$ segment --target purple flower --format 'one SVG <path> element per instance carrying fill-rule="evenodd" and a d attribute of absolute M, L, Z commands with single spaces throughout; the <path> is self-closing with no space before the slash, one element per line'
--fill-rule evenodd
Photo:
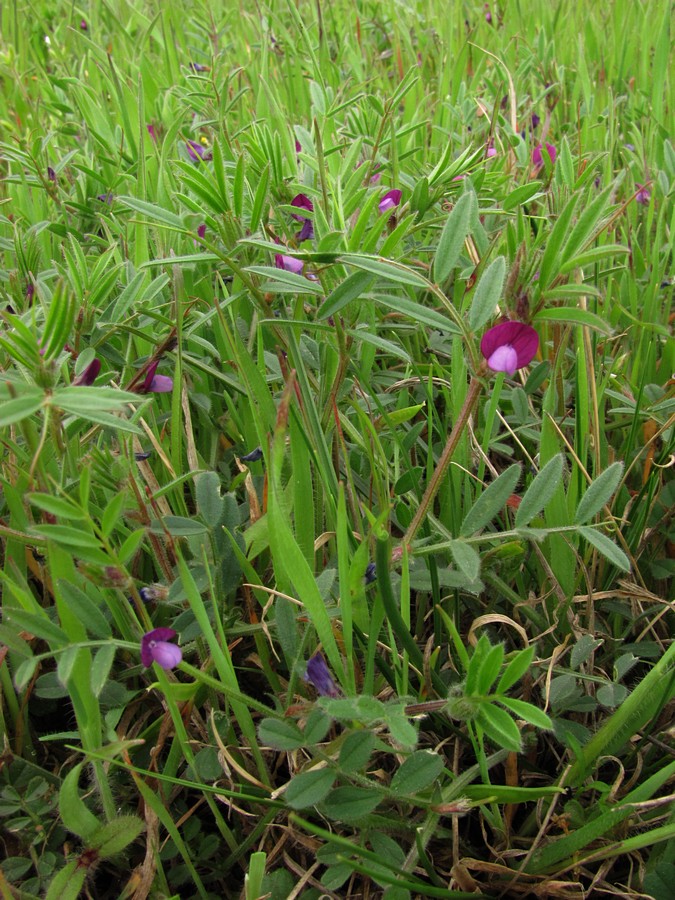
<path fill-rule="evenodd" d="M 151 450 L 146 452 L 138 452 L 134 453 L 134 459 L 139 462 L 149 459 L 152 454 Z"/>
<path fill-rule="evenodd" d="M 301 243 L 306 240 L 311 240 L 314 236 L 314 231 L 312 221 L 306 218 L 303 222 L 301 229 L 297 232 L 296 237 L 297 242 Z"/>
<path fill-rule="evenodd" d="M 636 182 L 637 193 L 636 191 L 635 198 L 636 202 L 642 205 L 649 205 L 651 194 L 650 190 L 644 185 Z"/>
<path fill-rule="evenodd" d="M 536 129 L 540 123 L 540 118 L 536 113 L 532 113 L 531 118 L 531 126 L 532 130 Z"/>
<path fill-rule="evenodd" d="M 365 584 L 368 585 L 376 581 L 376 564 L 373 562 L 369 562 L 366 568 L 365 573 Z"/>
<path fill-rule="evenodd" d="M 54 169 L 50 166 L 47 169 L 47 175 L 49 180 L 55 184 L 57 183 L 57 176 Z"/>
<path fill-rule="evenodd" d="M 497 151 L 495 147 L 490 143 L 490 144 L 487 149 L 486 154 L 487 158 L 492 158 L 497 156 Z"/>
<path fill-rule="evenodd" d="M 295 142 L 295 144 L 296 154 L 301 152 L 302 150 L 302 146 L 299 140 L 296 137 Z"/>
<path fill-rule="evenodd" d="M 157 142 L 157 136 L 155 128 L 153 124 L 146 125 L 147 131 L 150 137 L 153 142 Z"/>
<path fill-rule="evenodd" d="M 400 189 L 392 189 L 386 193 L 380 201 L 378 205 L 379 212 L 382 214 L 397 207 L 401 201 L 402 193 Z"/>
<path fill-rule="evenodd" d="M 199 143 L 195 141 L 189 140 L 186 143 L 187 153 L 192 161 L 197 163 L 201 161 L 206 161 L 212 159 L 212 154 L 206 151 L 206 149 Z"/>
<path fill-rule="evenodd" d="M 339 690 L 333 679 L 322 653 L 316 653 L 308 661 L 304 678 L 305 681 L 312 684 L 318 693 L 323 696 L 338 697 L 340 694 Z"/>
<path fill-rule="evenodd" d="M 305 194 L 301 193 L 295 196 L 291 201 L 291 205 L 296 208 L 306 210 L 309 212 L 313 212 L 313 205 L 311 200 Z M 305 221 L 305 216 L 294 213 L 291 216 L 298 221 Z"/>
<path fill-rule="evenodd" d="M 141 640 L 141 660 L 144 667 L 149 668 L 155 662 L 162 668 L 166 670 L 172 669 L 182 661 L 182 650 L 176 645 L 168 642 L 176 636 L 176 631 L 166 627 L 161 627 L 144 634 Z"/>
<path fill-rule="evenodd" d="M 208 66 L 200 63 L 192 62 L 188 66 L 195 72 L 204 72 L 209 70 Z"/>
<path fill-rule="evenodd" d="M 275 267 L 297 274 L 302 274 L 304 266 L 304 262 L 287 255 L 281 254 L 275 254 Z"/>
<path fill-rule="evenodd" d="M 249 462 L 253 462 L 258 461 L 263 457 L 263 452 L 260 446 L 253 450 L 247 454 L 242 456 L 241 461 Z"/>
<path fill-rule="evenodd" d="M 489 5 L 490 4 L 486 3 L 484 4 L 485 18 L 485 19 L 488 24 L 492 24 L 492 16 Z"/>
<path fill-rule="evenodd" d="M 110 205 L 113 203 L 114 198 L 112 193 L 108 192 L 109 193 L 105 193 L 97 195 L 97 199 L 103 203 Z"/>
<path fill-rule="evenodd" d="M 311 220 L 305 216 L 296 213 L 292 213 L 293 218 L 303 223 L 302 227 L 295 237 L 299 243 L 312 239 L 314 235 L 313 225 Z M 298 209 L 306 210 L 313 213 L 313 205 L 311 200 L 304 194 L 300 193 L 295 196 L 291 201 L 291 205 Z"/>
<path fill-rule="evenodd" d="M 543 146 L 540 142 L 533 151 L 532 156 L 532 161 L 536 169 L 544 167 Z M 555 163 L 557 152 L 555 147 L 547 142 L 545 148 L 552 164 Z"/>
<path fill-rule="evenodd" d="M 204 239 L 206 232 L 207 225 L 204 223 L 200 225 L 199 225 L 197 230 L 197 234 L 199 238 Z"/>
<path fill-rule="evenodd" d="M 173 379 L 169 376 L 157 375 L 156 372 L 158 366 L 159 360 L 155 360 L 150 365 L 148 369 L 143 383 L 136 388 L 136 391 L 141 394 L 170 392 L 173 388 Z"/>
<path fill-rule="evenodd" d="M 72 384 L 76 386 L 89 386 L 93 385 L 101 369 L 101 361 L 95 357 L 73 381 Z"/>
<path fill-rule="evenodd" d="M 32 282 L 27 285 L 25 295 L 26 300 L 31 303 L 34 297 L 35 291 L 35 286 Z"/>
<path fill-rule="evenodd" d="M 85 19 L 80 20 L 80 26 L 79 26 L 82 31 L 88 31 L 88 25 Z"/>
<path fill-rule="evenodd" d="M 529 364 L 538 350 L 539 340 L 536 330 L 530 326 L 516 321 L 506 321 L 495 326 L 487 331 L 482 338 L 480 348 L 491 370 L 504 372 L 511 376 L 519 369 Z"/>

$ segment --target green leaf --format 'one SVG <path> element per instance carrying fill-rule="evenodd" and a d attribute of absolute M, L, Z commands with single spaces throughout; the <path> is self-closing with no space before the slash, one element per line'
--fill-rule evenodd
<path fill-rule="evenodd" d="M 221 483 L 219 475 L 212 471 L 199 475 L 196 480 L 196 493 L 197 509 L 199 514 L 211 529 L 215 529 L 221 520 L 224 512 L 224 499 L 221 495 Z"/>
<path fill-rule="evenodd" d="M 459 328 L 447 318 L 441 314 L 420 304 L 398 295 L 373 294 L 372 298 L 375 302 L 407 317 L 421 325 L 444 332 L 459 334 Z"/>
<path fill-rule="evenodd" d="M 502 666 L 504 655 L 504 645 L 500 643 L 491 647 L 481 662 L 478 672 L 477 686 L 475 693 L 485 695 L 489 693 L 492 686 L 497 679 Z"/>
<path fill-rule="evenodd" d="M 23 661 L 18 666 L 14 675 L 14 682 L 17 692 L 24 690 L 32 678 L 38 665 L 38 661 L 35 657 L 31 656 Z"/>
<path fill-rule="evenodd" d="M 487 735 L 497 747 L 516 752 L 521 752 L 522 744 L 520 732 L 516 724 L 506 711 L 491 703 L 481 703 L 477 719 L 483 729 Z"/>
<path fill-rule="evenodd" d="M 602 644 L 602 640 L 596 639 L 590 634 L 584 634 L 575 644 L 571 651 L 570 666 L 572 669 L 576 669 L 590 658 L 593 651 Z"/>
<path fill-rule="evenodd" d="M 543 510 L 553 497 L 562 479 L 563 469 L 563 459 L 562 454 L 556 454 L 546 464 L 536 476 L 524 494 L 515 516 L 515 527 L 519 528 L 527 525 Z"/>
<path fill-rule="evenodd" d="M 364 729 L 352 732 L 346 737 L 340 751 L 338 762 L 340 768 L 343 772 L 348 773 L 359 771 L 365 766 L 376 744 L 376 738 L 373 732 Z"/>
<path fill-rule="evenodd" d="M 500 298 L 506 272 L 506 264 L 504 256 L 498 256 L 483 273 L 476 287 L 469 312 L 469 326 L 475 334 L 492 316 Z"/>
<path fill-rule="evenodd" d="M 458 200 L 447 219 L 440 236 L 433 264 L 433 279 L 438 284 L 443 283 L 457 263 L 465 240 L 469 233 L 476 203 L 476 198 L 473 191 L 467 191 Z"/>
<path fill-rule="evenodd" d="M 36 493 L 26 495 L 28 500 L 31 505 L 52 515 L 74 521 L 86 519 L 86 514 L 70 500 L 59 497 L 54 497 L 48 494 Z"/>
<path fill-rule="evenodd" d="M 68 605 L 93 638 L 107 638 L 111 636 L 111 625 L 93 599 L 80 588 L 65 580 L 59 578 L 58 582 L 63 595 L 68 598 Z M 95 589 L 88 585 L 90 591 Z"/>
<path fill-rule="evenodd" d="M 383 703 L 372 697 L 363 695 L 349 698 L 339 698 L 321 697 L 318 702 L 329 715 L 338 720 L 354 720 L 367 725 L 382 721 L 385 717 L 385 708 Z"/>
<path fill-rule="evenodd" d="M 351 274 L 332 291 L 318 309 L 316 315 L 317 319 L 322 320 L 334 315 L 346 305 L 362 296 L 369 288 L 373 281 L 373 276 L 360 270 Z"/>
<path fill-rule="evenodd" d="M 105 686 L 108 683 L 110 671 L 113 663 L 116 651 L 116 645 L 112 643 L 100 648 L 95 654 L 92 661 L 90 681 L 92 692 L 97 699 Z"/>
<path fill-rule="evenodd" d="M 181 218 L 173 213 L 159 206 L 134 197 L 121 196 L 116 199 L 124 205 L 135 211 L 140 213 L 148 219 L 172 229 L 176 229 L 180 231 L 184 231 L 185 227 Z"/>
<path fill-rule="evenodd" d="M 3 610 L 4 616 L 13 626 L 19 630 L 25 631 L 48 642 L 52 650 L 67 645 L 69 641 L 68 635 L 45 614 L 34 613 L 26 610 L 11 607 Z"/>
<path fill-rule="evenodd" d="M 0 427 L 4 427 L 22 420 L 34 414 L 43 404 L 45 397 L 43 392 L 37 388 L 32 390 L 23 390 L 21 396 L 0 403 Z"/>
<path fill-rule="evenodd" d="M 505 211 L 509 211 L 518 207 L 539 195 L 542 182 L 536 181 L 520 186 L 509 193 L 502 202 L 502 207 Z"/>
<path fill-rule="evenodd" d="M 308 716 L 303 730 L 304 742 L 306 746 L 312 746 L 321 743 L 325 738 L 333 723 L 332 719 L 322 710 L 317 707 L 312 710 Z"/>
<path fill-rule="evenodd" d="M 596 698 L 601 705 L 607 708 L 614 709 L 624 702 L 628 695 L 628 689 L 622 685 L 614 683 L 607 683 L 598 689 L 596 693 Z"/>
<path fill-rule="evenodd" d="M 77 763 L 66 776 L 59 791 L 59 811 L 62 822 L 66 829 L 86 841 L 101 827 L 101 823 L 86 805 L 79 794 L 79 779 L 83 767 L 83 763 Z"/>
<path fill-rule="evenodd" d="M 595 516 L 610 500 L 617 488 L 623 473 L 623 463 L 617 461 L 609 466 L 605 471 L 588 486 L 577 508 L 574 519 L 574 524 L 582 524 Z"/>
<path fill-rule="evenodd" d="M 503 510 L 508 499 L 514 491 L 520 476 L 520 464 L 513 464 L 494 480 L 484 491 L 467 514 L 462 524 L 460 531 L 461 536 L 467 537 L 479 531 L 493 519 L 497 514 Z"/>
<path fill-rule="evenodd" d="M 98 850 L 101 857 L 106 858 L 121 852 L 139 836 L 145 828 L 145 824 L 139 817 L 132 815 L 125 815 L 117 818 L 102 827 L 94 834 L 90 836 L 88 842 L 90 847 Z"/>
<path fill-rule="evenodd" d="M 531 646 L 518 652 L 508 664 L 501 677 L 496 689 L 496 694 L 503 694 L 519 681 L 532 664 L 535 652 L 534 646 Z"/>
<path fill-rule="evenodd" d="M 369 814 L 377 807 L 383 796 L 380 791 L 351 785 L 336 788 L 329 793 L 323 804 L 323 810 L 328 817 L 335 820 L 351 823 L 355 822 Z"/>
<path fill-rule="evenodd" d="M 424 790 L 433 784 L 443 770 L 444 766 L 443 759 L 437 754 L 427 750 L 419 750 L 410 755 L 401 765 L 395 773 L 392 779 L 390 788 L 395 794 L 414 795 Z"/>
<path fill-rule="evenodd" d="M 543 321 L 550 322 L 560 322 L 569 324 L 586 326 L 607 335 L 612 334 L 612 328 L 603 318 L 589 311 L 572 307 L 556 307 L 542 310 L 534 317 L 533 324 Z"/>
<path fill-rule="evenodd" d="M 100 549 L 100 542 L 96 536 L 85 531 L 61 525 L 49 525 L 38 525 L 33 527 L 32 532 L 62 545 L 74 548 L 91 548 Z"/>
<path fill-rule="evenodd" d="M 333 770 L 328 768 L 321 768 L 302 773 L 293 777 L 289 783 L 284 795 L 287 804 L 294 809 L 302 809 L 319 804 L 329 792 L 335 780 L 335 774 Z"/>
<path fill-rule="evenodd" d="M 57 873 L 53 878 L 45 895 L 45 900 L 76 900 L 79 896 L 87 875 L 87 868 L 78 865 L 78 860 L 71 860 L 61 869 Z"/>
<path fill-rule="evenodd" d="M 321 285 L 306 278 L 302 275 L 275 267 L 267 266 L 250 266 L 244 270 L 271 279 L 260 286 L 262 290 L 272 292 L 283 292 L 289 288 L 292 292 L 322 296 L 323 292 Z"/>
<path fill-rule="evenodd" d="M 58 656 L 57 671 L 58 679 L 63 685 L 67 687 L 69 683 L 71 675 L 80 655 L 81 648 L 73 646 L 67 648 Z"/>
<path fill-rule="evenodd" d="M 480 573 L 481 561 L 479 553 L 470 545 L 463 541 L 459 540 L 452 540 L 449 546 L 452 557 L 459 570 L 465 575 L 469 583 L 475 582 L 478 578 Z"/>
<path fill-rule="evenodd" d="M 305 744 L 304 735 L 295 723 L 289 720 L 279 720 L 271 718 L 263 718 L 258 727 L 258 732 L 261 743 L 280 751 L 287 751 L 297 749 Z"/>
<path fill-rule="evenodd" d="M 354 254 L 342 254 L 338 260 L 344 264 L 350 265 L 390 281 L 428 289 L 430 285 L 426 278 L 404 265 L 376 257 Z"/>
<path fill-rule="evenodd" d="M 518 717 L 540 729 L 545 730 L 552 730 L 553 724 L 548 715 L 532 704 L 517 699 L 502 697 L 499 702 Z"/>
<path fill-rule="evenodd" d="M 168 533 L 174 536 L 189 536 L 206 533 L 208 529 L 206 525 L 196 520 L 178 516 L 165 516 L 160 520 L 153 520 L 150 527 L 151 533 L 161 535 L 168 531 Z"/>

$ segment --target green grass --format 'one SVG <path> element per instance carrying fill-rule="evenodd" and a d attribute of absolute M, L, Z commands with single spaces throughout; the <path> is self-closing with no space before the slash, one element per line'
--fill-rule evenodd
<path fill-rule="evenodd" d="M 14 3 L 0 7 L 0 530 L 0 823 L 6 859 L 0 866 L 2 897 L 290 897 L 453 897 L 554 891 L 602 890 L 668 900 L 675 873 L 672 707 L 675 696 L 672 590 L 675 345 L 671 335 L 673 180 L 670 8 L 664 2 L 538 4 L 472 4 L 274 0 L 266 3 Z M 504 317 L 529 323 L 540 337 L 538 355 L 511 375 L 489 370 L 480 351 L 481 336 Z M 142 634 L 161 627 L 175 630 L 183 661 L 171 670 L 141 665 Z M 292 199 L 301 192 L 312 200 L 313 238 L 300 244 Z M 322 697 L 303 676 L 319 650 L 336 686 Z M 275 267 L 278 252 L 303 262 L 302 274 Z M 397 207 L 380 213 L 378 203 L 394 187 L 403 193 Z M 542 141 L 557 149 L 538 169 L 531 154 Z M 145 392 L 155 371 L 172 390 Z M 94 358 L 102 364 L 93 385 L 85 375 Z"/>

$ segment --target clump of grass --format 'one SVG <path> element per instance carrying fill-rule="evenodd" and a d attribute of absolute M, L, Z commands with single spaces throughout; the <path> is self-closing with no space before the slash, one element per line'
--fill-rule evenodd
<path fill-rule="evenodd" d="M 219 12 L 192 3 L 30 6 L 17 2 L 0 10 L 3 142 L 0 146 L 0 394 L 1 690 L 3 892 L 28 897 L 125 896 L 465 896 L 602 890 L 661 898 L 674 875 L 671 716 L 675 682 L 669 585 L 672 571 L 673 344 L 670 333 L 672 187 L 675 158 L 670 140 L 669 9 L 655 0 L 633 7 L 446 6 L 286 2 Z"/>

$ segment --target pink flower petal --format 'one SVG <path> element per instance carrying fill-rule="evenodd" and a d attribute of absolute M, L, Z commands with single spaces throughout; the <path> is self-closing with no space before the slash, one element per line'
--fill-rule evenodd
<path fill-rule="evenodd" d="M 302 274 L 304 266 L 304 262 L 287 255 L 281 254 L 275 254 L 275 267 L 297 274 Z"/>
<path fill-rule="evenodd" d="M 515 349 L 509 343 L 498 347 L 487 360 L 488 366 L 494 371 L 501 371 L 513 376 L 517 368 L 518 355 Z"/>

